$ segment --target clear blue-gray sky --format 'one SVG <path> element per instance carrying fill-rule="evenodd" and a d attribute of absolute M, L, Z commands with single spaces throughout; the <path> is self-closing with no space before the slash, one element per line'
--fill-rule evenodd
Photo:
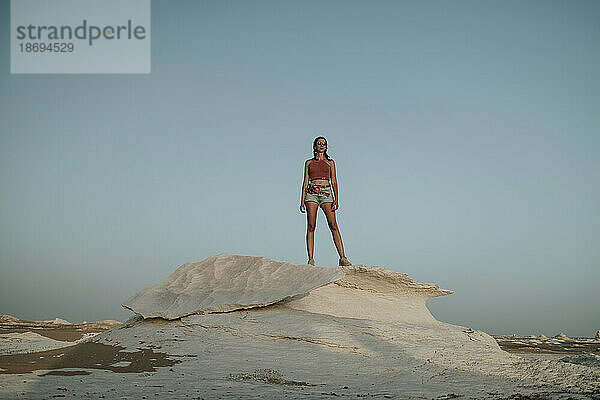
<path fill-rule="evenodd" d="M 348 256 L 356 264 L 380 265 L 457 292 L 428 302 L 436 318 L 496 334 L 531 334 L 593 336 L 600 327 L 600 220 L 598 212 L 600 198 L 600 1 L 152 1 L 152 72 L 148 75 L 11 75 L 9 53 L 9 1 L 0 1 L 0 93 L 0 312 L 26 319 L 64 318 L 71 321 L 129 318 L 120 304 L 136 291 L 162 280 L 182 264 L 223 252 L 261 256 L 300 264 L 305 262 L 305 215 L 298 211 L 303 162 L 311 156 L 313 138 L 322 134 L 329 140 L 329 153 L 336 162 L 340 189 L 339 224 Z M 317 220 L 316 264 L 334 267 L 338 259 L 322 213 Z"/>

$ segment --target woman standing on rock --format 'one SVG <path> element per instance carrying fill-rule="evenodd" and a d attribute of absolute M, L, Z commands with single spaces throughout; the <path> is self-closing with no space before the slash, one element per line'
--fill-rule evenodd
<path fill-rule="evenodd" d="M 308 264 L 314 265 L 313 253 L 314 251 L 314 233 L 318 208 L 320 206 L 326 216 L 329 227 L 332 233 L 334 243 L 340 258 L 339 263 L 340 266 L 347 266 L 351 265 L 345 255 L 341 237 L 335 216 L 335 212 L 338 208 L 338 190 L 335 167 L 335 162 L 327 155 L 327 142 L 325 138 L 321 136 L 315 139 L 313 143 L 313 158 L 306 160 L 304 167 L 304 177 L 301 197 L 300 210 L 302 213 L 307 212 L 307 235 L 306 235 L 308 258 Z"/>

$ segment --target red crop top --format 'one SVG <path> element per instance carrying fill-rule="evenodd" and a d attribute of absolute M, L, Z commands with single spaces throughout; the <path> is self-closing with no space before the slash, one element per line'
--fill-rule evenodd
<path fill-rule="evenodd" d="M 330 180 L 330 167 L 328 163 L 325 159 L 321 160 L 314 160 L 309 164 L 308 169 L 309 178 L 312 180 L 315 179 L 325 179 Z"/>

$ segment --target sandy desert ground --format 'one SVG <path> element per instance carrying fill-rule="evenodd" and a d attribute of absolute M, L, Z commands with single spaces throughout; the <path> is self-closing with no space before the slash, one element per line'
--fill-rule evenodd
<path fill-rule="evenodd" d="M 374 265 L 331 268 L 292 265 L 263 258 L 221 254 L 197 263 L 187 263 L 162 282 L 142 290 L 123 303 L 135 313 L 125 324 L 114 321 L 74 324 L 58 319 L 51 321 L 23 321 L 7 315 L 0 317 L 0 399 L 87 398 L 168 398 L 203 399 L 304 398 L 493 399 L 600 399 L 600 341 L 595 339 L 502 336 L 494 338 L 483 332 L 434 320 L 426 306 L 427 299 L 452 293 L 435 285 L 416 283 L 406 276 Z"/>

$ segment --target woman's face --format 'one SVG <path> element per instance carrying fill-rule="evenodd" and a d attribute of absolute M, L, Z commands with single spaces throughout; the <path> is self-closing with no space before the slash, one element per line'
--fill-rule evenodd
<path fill-rule="evenodd" d="M 315 150 L 319 152 L 323 152 L 327 150 L 327 144 L 326 140 L 322 139 L 318 139 L 315 144 Z"/>

